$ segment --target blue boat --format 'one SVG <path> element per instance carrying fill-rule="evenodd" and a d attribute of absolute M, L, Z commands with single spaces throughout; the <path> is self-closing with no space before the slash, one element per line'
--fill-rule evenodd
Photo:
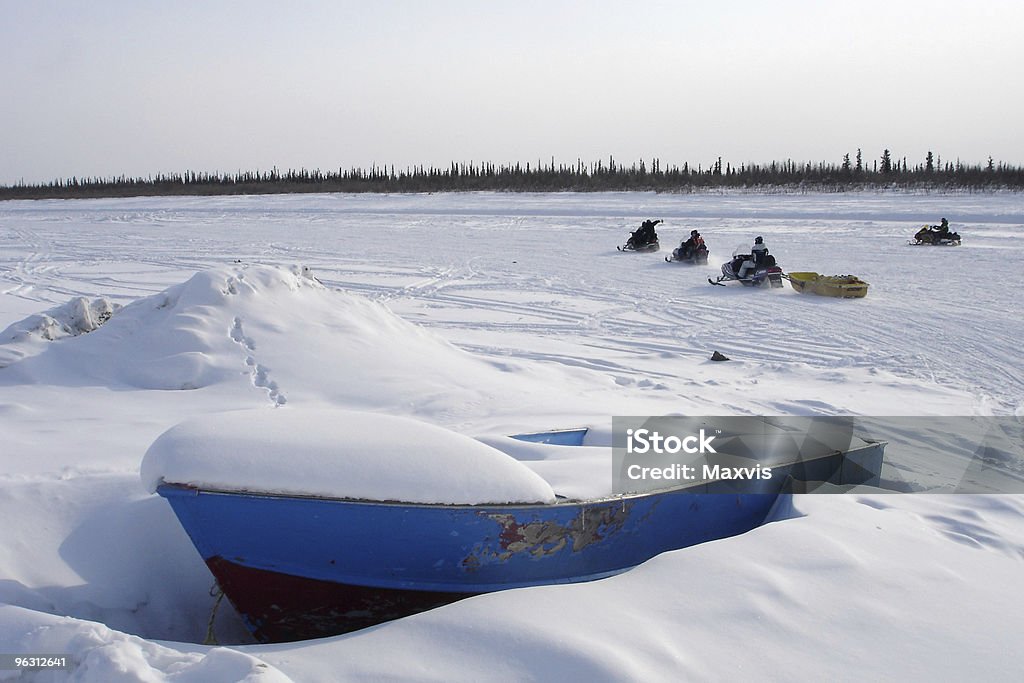
<path fill-rule="evenodd" d="M 529 586 L 589 581 L 621 573 L 665 551 L 741 534 L 763 524 L 782 489 L 780 481 L 796 478 L 850 484 L 878 482 L 884 442 L 860 442 L 856 447 L 790 463 L 776 463 L 777 475 L 757 488 L 736 492 L 735 481 L 705 481 L 650 492 L 616 495 L 585 501 L 559 499 L 549 504 L 422 504 L 255 492 L 164 481 L 155 490 L 166 498 L 223 591 L 244 618 L 256 639 L 265 642 L 293 641 L 348 632 L 483 593 Z M 564 446 L 583 445 L 587 429 L 515 435 L 515 440 Z"/>

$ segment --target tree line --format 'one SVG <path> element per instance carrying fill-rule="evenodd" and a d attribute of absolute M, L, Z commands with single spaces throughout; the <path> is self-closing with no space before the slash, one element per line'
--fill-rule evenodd
<path fill-rule="evenodd" d="M 720 188 L 840 192 L 862 189 L 945 190 L 959 191 L 1024 190 L 1024 168 L 988 159 L 984 165 L 945 160 L 929 151 L 923 160 L 909 163 L 906 157 L 897 158 L 886 148 L 879 157 L 866 161 L 859 148 L 853 158 L 846 153 L 840 163 L 780 161 L 765 163 L 723 164 L 721 157 L 707 165 L 664 165 L 657 159 L 622 165 L 613 158 L 585 164 L 581 159 L 574 164 L 547 162 L 505 164 L 454 162 L 447 167 L 415 166 L 396 170 L 395 166 L 356 167 L 331 171 L 300 169 L 218 173 L 189 171 L 137 177 L 95 177 L 58 179 L 47 183 L 0 186 L 0 199 L 86 198 L 167 195 L 273 194 L 311 192 L 376 193 L 488 191 L 534 192 L 646 191 L 669 192 L 697 192 Z"/>

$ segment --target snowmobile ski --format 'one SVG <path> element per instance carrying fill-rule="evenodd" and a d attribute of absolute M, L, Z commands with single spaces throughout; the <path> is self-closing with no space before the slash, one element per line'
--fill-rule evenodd
<path fill-rule="evenodd" d="M 635 252 L 639 253 L 652 252 L 660 251 L 660 244 L 657 242 L 652 242 L 640 247 L 616 246 L 617 250 L 621 252 Z"/>

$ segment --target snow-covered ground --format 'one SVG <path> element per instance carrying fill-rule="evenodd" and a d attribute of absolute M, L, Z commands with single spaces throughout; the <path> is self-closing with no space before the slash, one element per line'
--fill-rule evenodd
<path fill-rule="evenodd" d="M 37 674 L 37 680 L 322 681 L 393 678 L 443 680 L 709 678 L 1017 680 L 1024 663 L 1016 638 L 1024 625 L 1024 496 L 890 495 L 798 496 L 774 514 L 778 521 L 741 536 L 666 554 L 620 576 L 587 584 L 519 590 L 479 597 L 354 634 L 305 643 L 255 646 L 226 602 L 218 609 L 212 628 L 222 647 L 204 646 L 214 602 L 210 577 L 164 500 L 148 492 L 138 472 L 144 454 L 160 434 L 182 421 L 230 410 L 302 411 L 337 407 L 414 418 L 495 443 L 516 432 L 585 425 L 607 430 L 614 414 L 1024 416 L 1024 318 L 1015 274 L 1024 257 L 1024 194 L 655 195 L 649 194 L 488 194 L 151 198 L 0 203 L 0 653 L 68 654 L 73 669 Z M 737 245 L 748 245 L 760 234 L 785 270 L 856 274 L 872 284 L 867 299 L 841 300 L 706 284 Z M 905 243 L 917 228 L 945 216 L 964 237 L 961 248 L 914 248 Z M 622 254 L 614 249 L 643 218 L 663 218 L 659 254 Z M 664 263 L 663 256 L 696 227 L 712 249 L 708 268 Z M 928 461 L 915 461 L 906 477 L 931 477 Z M 733 359 L 725 364 L 708 361 L 714 349 Z"/>

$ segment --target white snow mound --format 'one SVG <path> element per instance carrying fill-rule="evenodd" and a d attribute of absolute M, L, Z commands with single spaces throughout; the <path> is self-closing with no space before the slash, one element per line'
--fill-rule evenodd
<path fill-rule="evenodd" d="M 95 331 L 121 309 L 121 305 L 102 297 L 91 300 L 84 297 L 76 297 L 63 304 L 13 323 L 0 333 L 0 368 L 5 367 L 23 358 L 40 352 L 46 343 L 70 337 L 75 337 Z"/>
<path fill-rule="evenodd" d="M 184 282 L 125 306 L 92 334 L 81 335 L 58 345 L 41 343 L 38 338 L 67 329 L 84 329 L 104 316 L 71 314 L 86 305 L 72 302 L 66 314 L 34 316 L 7 330 L 12 334 L 33 330 L 35 342 L 4 345 L 0 339 L 0 365 L 8 365 L 17 380 L 24 384 L 91 385 L 158 390 L 194 390 L 227 383 L 251 384 L 279 406 L 295 398 L 334 403 L 354 402 L 380 409 L 391 408 L 407 395 L 420 395 L 423 403 L 441 402 L 463 390 L 474 401 L 482 374 L 491 368 L 432 333 L 400 318 L 382 304 L 324 286 L 305 266 L 232 265 L 199 272 Z"/>
<path fill-rule="evenodd" d="M 160 435 L 147 451 L 141 467 L 141 479 L 151 493 L 162 481 L 222 490 L 307 495 L 364 500 L 459 504 L 550 503 L 556 499 L 552 489 L 541 477 L 510 456 L 471 438 L 421 421 L 378 414 L 328 409 L 269 408 L 209 415 L 182 423 Z"/>
<path fill-rule="evenodd" d="M 0 680 L 7 680 L 5 673 L 14 675 L 16 680 L 47 681 L 116 681 L 126 683 L 151 683 L 159 681 L 174 681 L 180 683 L 202 683 L 210 681 L 226 681 L 250 683 L 289 683 L 292 679 L 256 657 L 235 649 L 223 647 L 205 648 L 201 651 L 185 652 L 110 629 L 98 623 L 34 612 L 17 607 L 0 605 L 0 642 L 13 653 L 53 653 L 64 658 L 66 668 L 19 674 L 17 670 L 0 671 Z"/>
<path fill-rule="evenodd" d="M 76 297 L 66 303 L 12 324 L 0 334 L 0 343 L 17 342 L 35 337 L 42 340 L 51 341 L 66 337 L 88 333 L 97 329 L 122 307 L 103 297 L 92 300 L 82 297 Z"/>

